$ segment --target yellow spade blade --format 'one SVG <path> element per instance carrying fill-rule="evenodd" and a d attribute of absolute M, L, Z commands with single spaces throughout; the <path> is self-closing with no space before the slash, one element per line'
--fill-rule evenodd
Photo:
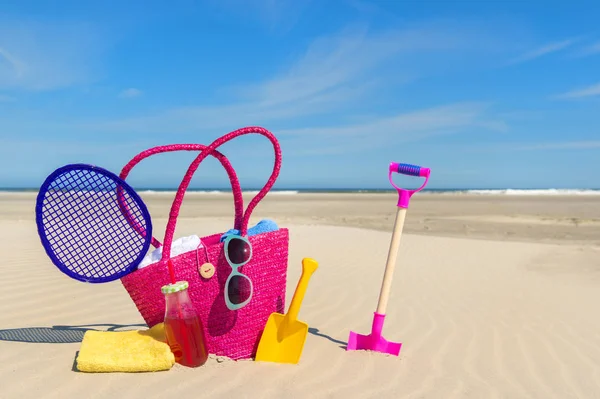
<path fill-rule="evenodd" d="M 308 324 L 297 320 L 297 316 L 310 278 L 319 265 L 315 260 L 305 257 L 302 261 L 303 271 L 297 286 L 287 314 L 272 313 L 267 321 L 256 352 L 255 360 L 260 361 L 295 364 L 299 362 L 308 332 Z"/>
<path fill-rule="evenodd" d="M 308 332 L 308 324 L 300 321 L 296 321 L 292 323 L 285 323 L 285 315 L 278 313 L 272 313 L 266 324 L 257 352 L 255 360 L 260 361 L 295 364 L 299 362 Z"/>

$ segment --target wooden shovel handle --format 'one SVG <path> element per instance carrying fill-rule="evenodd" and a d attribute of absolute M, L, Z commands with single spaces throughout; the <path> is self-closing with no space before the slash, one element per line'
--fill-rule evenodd
<path fill-rule="evenodd" d="M 382 283 L 377 309 L 377 313 L 385 315 L 394 271 L 401 237 L 405 220 L 407 208 L 397 207 L 397 212 L 392 237 L 388 254 L 384 276 Z"/>

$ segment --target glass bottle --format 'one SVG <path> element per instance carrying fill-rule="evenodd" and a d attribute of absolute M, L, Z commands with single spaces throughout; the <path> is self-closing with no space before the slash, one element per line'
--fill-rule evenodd
<path fill-rule="evenodd" d="M 183 366 L 192 367 L 198 367 L 204 364 L 208 358 L 208 354 L 203 325 L 188 295 L 188 290 L 189 285 L 187 281 L 180 281 L 174 284 L 170 284 L 163 286 L 161 290 L 165 297 L 165 302 L 166 308 L 164 322 L 165 331 L 167 342 L 171 349 L 175 357 L 175 361 Z"/>

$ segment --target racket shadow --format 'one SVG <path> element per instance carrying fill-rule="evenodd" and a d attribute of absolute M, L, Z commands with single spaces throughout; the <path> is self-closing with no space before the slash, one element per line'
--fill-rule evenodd
<path fill-rule="evenodd" d="M 103 331 L 124 331 L 133 329 L 137 329 L 148 326 L 145 324 L 89 324 L 87 325 L 76 325 L 72 326 L 58 325 L 50 327 L 29 327 L 10 329 L 4 329 L 0 330 L 0 341 L 6 341 L 30 343 L 74 343 L 81 342 L 86 331 L 90 330 Z M 105 327 L 103 328 L 93 328 L 95 327 Z"/>

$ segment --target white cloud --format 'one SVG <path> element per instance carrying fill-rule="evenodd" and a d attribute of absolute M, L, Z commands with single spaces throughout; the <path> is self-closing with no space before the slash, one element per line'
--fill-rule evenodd
<path fill-rule="evenodd" d="M 39 23 L 26 20 L 10 20 L 0 16 L 0 88 L 11 89 L 40 90 L 48 90 L 65 87 L 88 80 L 94 55 L 101 50 L 100 42 L 89 27 L 82 24 L 62 23 Z"/>
<path fill-rule="evenodd" d="M 140 90 L 135 88 L 129 88 L 124 90 L 119 93 L 119 97 L 124 98 L 133 98 L 141 96 L 144 93 Z"/>
<path fill-rule="evenodd" d="M 25 67 L 22 62 L 16 57 L 8 51 L 0 47 L 0 67 L 1 65 L 0 73 L 9 75 L 12 74 L 17 79 L 22 77 L 25 71 Z"/>
<path fill-rule="evenodd" d="M 564 99 L 571 99 L 588 97 L 600 95 L 600 83 L 583 88 L 574 90 L 555 96 L 555 98 Z"/>
<path fill-rule="evenodd" d="M 600 41 L 585 47 L 580 51 L 579 55 L 583 56 L 587 56 L 596 54 L 600 54 Z"/>
<path fill-rule="evenodd" d="M 316 0 L 255 0 L 251 1 L 245 0 L 208 0 L 203 4 L 215 7 L 230 14 L 258 21 L 261 28 L 268 28 L 283 33 L 290 31 L 305 13 L 309 5 Z"/>
<path fill-rule="evenodd" d="M 166 110 L 154 116 L 142 116 L 117 120 L 101 121 L 92 121 L 80 126 L 81 128 L 106 131 L 104 132 L 117 131 L 152 133 L 173 133 L 196 132 L 211 129 L 222 129 L 237 128 L 243 125 L 257 125 L 296 118 L 308 115 L 317 115 L 334 109 L 341 103 L 357 97 L 361 89 L 340 89 L 326 95 L 316 96 L 290 103 L 279 104 L 251 103 L 242 103 L 217 106 L 198 106 L 180 107 Z"/>
<path fill-rule="evenodd" d="M 316 39 L 296 61 L 280 70 L 274 77 L 261 82 L 230 88 L 228 92 L 234 94 L 235 100 L 222 105 L 202 105 L 170 108 L 150 116 L 144 115 L 115 120 L 90 122 L 81 127 L 108 132 L 112 131 L 173 133 L 184 132 L 190 133 L 208 129 L 235 128 L 244 125 L 262 125 L 275 122 L 299 125 L 296 119 L 308 116 L 336 116 L 340 122 L 349 117 L 347 109 L 362 108 L 363 103 L 376 98 L 374 89 L 403 83 L 418 76 L 425 69 L 446 68 L 446 64 L 432 63 L 432 56 L 438 57 L 444 54 L 461 55 L 487 50 L 482 38 L 483 34 L 476 35 L 469 27 L 440 23 L 374 34 L 363 27 L 345 30 L 335 35 Z M 346 110 L 345 115 L 338 115 L 342 110 Z"/>
<path fill-rule="evenodd" d="M 307 148 L 299 151 L 314 154 L 323 154 L 342 153 L 403 143 L 422 140 L 428 138 L 478 129 L 484 131 L 503 132 L 507 130 L 507 126 L 503 121 L 492 118 L 486 116 L 487 105 L 482 103 L 458 103 L 396 114 L 392 116 L 373 118 L 369 121 L 362 123 L 331 127 L 316 127 L 282 130 L 277 133 L 282 137 L 291 136 L 293 140 L 307 142 L 316 142 L 321 143 L 315 148 Z"/>
<path fill-rule="evenodd" d="M 247 86 L 238 92 L 249 98 L 253 98 L 265 105 L 279 104 L 326 93 L 331 90 L 374 76 L 379 68 L 387 62 L 399 67 L 396 71 L 397 74 L 405 74 L 419 59 L 419 55 L 448 51 L 468 49 L 477 40 L 462 31 L 427 26 L 399 31 L 393 31 L 377 34 L 370 34 L 365 27 L 350 28 L 330 37 L 319 38 L 310 45 L 304 55 L 285 72 L 274 78 L 258 84 Z"/>
<path fill-rule="evenodd" d="M 578 41 L 578 39 L 567 39 L 560 41 L 552 42 L 533 50 L 518 57 L 509 62 L 509 64 L 516 64 L 536 59 L 549 54 L 564 50 L 570 47 Z"/>
<path fill-rule="evenodd" d="M 286 130 L 280 131 L 280 134 L 297 135 L 303 136 L 307 135 L 330 136 L 357 136 L 377 134 L 392 134 L 425 135 L 429 133 L 442 132 L 451 129 L 461 128 L 469 126 L 476 126 L 486 129 L 505 131 L 505 125 L 498 121 L 488 121 L 479 119 L 486 107 L 483 103 L 460 103 L 430 108 L 399 114 L 389 117 L 376 118 L 369 122 L 354 125 L 338 127 L 309 128 Z"/>
<path fill-rule="evenodd" d="M 575 149 L 579 150 L 594 149 L 600 149 L 600 140 L 593 140 L 591 141 L 579 141 L 563 142 L 543 143 L 521 146 L 516 147 L 517 150 L 560 150 Z"/>
<path fill-rule="evenodd" d="M 16 101 L 15 98 L 7 95 L 0 94 L 0 102 L 12 102 Z"/>
<path fill-rule="evenodd" d="M 386 11 L 379 5 L 373 4 L 366 1 L 360 0 L 346 0 L 347 5 L 352 8 L 364 15 L 368 15 L 379 14 L 389 15 L 390 13 Z"/>
<path fill-rule="evenodd" d="M 471 153 L 492 152 L 496 153 L 500 152 L 505 153 L 509 153 L 512 151 L 522 151 L 569 150 L 595 150 L 600 149 L 600 140 L 573 140 L 575 141 L 551 142 L 508 142 L 504 141 L 485 144 L 480 144 L 476 143 L 472 145 L 455 144 L 444 146 L 449 151 Z"/>
<path fill-rule="evenodd" d="M 408 108 L 403 103 L 402 85 L 414 78 L 426 77 L 430 73 L 447 72 L 449 63 L 458 62 L 461 66 L 480 59 L 482 54 L 500 56 L 501 50 L 485 37 L 485 31 L 446 22 L 415 26 L 409 29 L 372 33 L 365 28 L 347 29 L 336 35 L 318 38 L 295 60 L 285 65 L 270 78 L 260 82 L 229 88 L 230 101 L 219 104 L 172 107 L 161 111 L 118 119 L 83 120 L 53 127 L 63 134 L 68 131 L 86 132 L 93 138 L 98 134 L 123 133 L 147 137 L 160 137 L 161 142 L 168 134 L 178 134 L 178 140 L 190 137 L 203 142 L 204 134 L 217 135 L 244 126 L 264 126 L 278 135 L 290 154 L 312 153 L 321 154 L 352 152 L 367 148 L 379 148 L 404 142 L 421 140 L 443 135 L 479 132 L 504 132 L 507 128 L 505 122 L 492 114 L 487 103 L 457 100 L 440 106 L 425 105 Z M 391 89 L 397 92 L 392 97 L 396 103 L 386 101 Z M 130 88 L 131 94 L 136 94 L 138 89 Z"/>

